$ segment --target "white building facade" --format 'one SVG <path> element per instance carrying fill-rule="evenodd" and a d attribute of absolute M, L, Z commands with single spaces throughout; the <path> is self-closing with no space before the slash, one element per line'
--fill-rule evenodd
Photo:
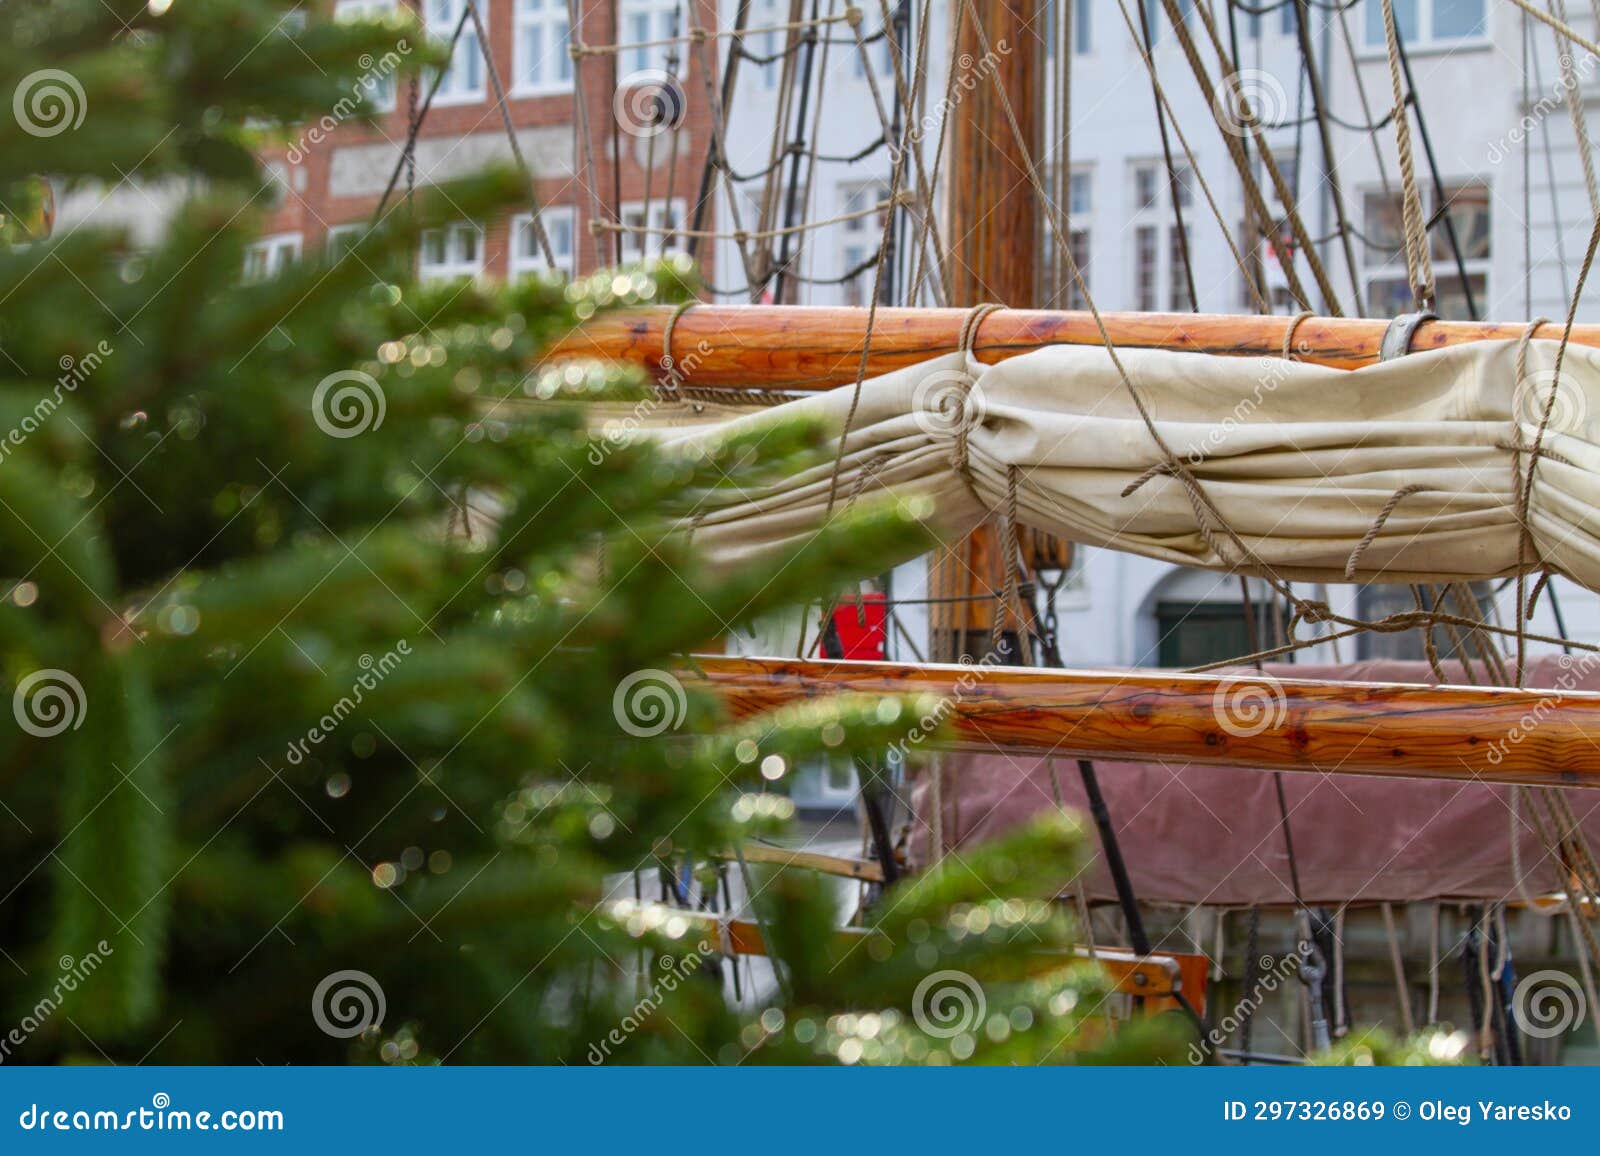
<path fill-rule="evenodd" d="M 1568 103 L 1569 86 L 1590 125 L 1600 96 L 1600 60 L 1559 45 L 1552 31 L 1503 0 L 1394 0 L 1433 164 L 1429 166 L 1415 110 L 1410 114 L 1425 214 L 1449 214 L 1458 242 L 1448 243 L 1441 216 L 1429 232 L 1441 316 L 1457 319 L 1564 318 L 1594 218 Z M 1399 182 L 1389 66 L 1378 1 L 1362 0 L 1341 14 L 1333 5 L 1286 2 L 1257 12 L 1213 8 L 1224 41 L 1237 38 L 1238 83 L 1265 131 L 1345 314 L 1359 291 L 1364 315 L 1388 317 L 1413 309 L 1400 240 Z M 1072 179 L 1046 183 L 1065 191 L 1069 242 L 1100 309 L 1184 312 L 1190 307 L 1150 77 L 1126 20 L 1139 12 L 1114 0 L 1075 0 L 1070 59 L 1071 134 L 1049 125 L 1044 169 L 1067 161 Z M 806 234 L 794 267 L 807 280 L 783 299 L 813 304 L 864 304 L 872 290 L 871 270 L 851 275 L 876 254 L 882 222 L 859 212 L 888 196 L 892 165 L 884 147 L 857 157 L 883 131 L 865 66 L 844 25 L 835 25 L 827 48 L 818 46 L 808 115 L 816 121 L 798 137 L 822 156 L 801 195 L 799 221 L 838 221 Z M 1079 571 L 1058 600 L 1063 658 L 1069 665 L 1185 665 L 1198 652 L 1238 653 L 1242 620 L 1239 580 L 1106 550 L 1081 550 Z M 1193 165 L 1168 121 L 1198 308 L 1206 313 L 1257 313 L 1256 298 L 1230 246 L 1245 248 L 1246 194 L 1210 108 L 1159 2 L 1147 0 L 1155 38 L 1153 61 Z M 753 37 L 750 51 L 778 57 L 766 65 L 744 61 L 728 116 L 728 153 L 737 173 L 756 173 L 772 162 L 781 91 L 782 34 Z M 1555 633 L 1557 608 L 1570 638 L 1600 642 L 1600 599 L 1559 579 L 1555 603 L 1543 599 L 1530 629 Z M 1297 31 L 1304 14 L 1329 118 L 1328 149 L 1352 235 L 1353 270 L 1347 260 Z M 1367 619 L 1414 606 L 1407 588 L 1338 586 L 1303 592 Z M 1409 655 L 1421 641 L 1371 635 L 1302 653 L 1302 662 Z M 935 0 L 927 56 L 930 117 L 936 123 L 949 49 L 950 0 Z M 1274 257 L 1263 253 L 1256 261 L 1257 289 L 1279 313 L 1295 313 Z M 868 42 L 880 99 L 890 102 L 895 76 L 884 42 Z M 893 594 L 907 600 L 925 596 L 926 572 L 919 564 L 895 572 Z M 789 18 L 788 0 L 755 0 L 748 27 L 770 27 Z M 1215 56 L 1192 0 L 1183 0 L 1188 23 L 1215 78 Z M 723 241 L 716 266 L 731 280 L 741 268 L 737 245 Z M 918 605 L 905 605 L 900 617 L 921 645 L 927 620 Z M 1513 591 L 1479 590 L 1509 624 Z M 1302 255 L 1294 263 L 1317 311 L 1326 311 Z M 1073 287 L 1064 285 L 1040 304 L 1082 307 Z M 762 183 L 751 180 L 742 225 L 749 230 Z M 1045 64 L 1045 90 L 1056 93 L 1059 44 Z M 878 7 L 865 5 L 862 35 L 876 32 Z M 1259 178 L 1275 215 L 1282 204 L 1263 171 Z M 1577 31 L 1593 36 L 1593 20 L 1571 10 Z M 934 127 L 921 144 L 929 164 L 938 132 Z M 721 300 L 750 300 L 733 282 Z M 731 24 L 737 0 L 724 0 L 724 28 Z"/>

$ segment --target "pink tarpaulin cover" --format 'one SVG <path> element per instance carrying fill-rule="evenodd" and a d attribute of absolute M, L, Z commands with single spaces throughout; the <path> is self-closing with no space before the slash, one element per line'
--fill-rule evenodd
<path fill-rule="evenodd" d="M 1513 818 L 1511 788 L 1472 783 L 1286 773 L 1282 777 L 1303 897 L 1308 903 L 1516 897 L 1511 840 L 1516 829 L 1524 889 L 1531 894 L 1563 889 L 1558 863 L 1547 852 L 1528 813 L 1529 799 Z M 1097 776 L 1139 899 L 1234 906 L 1291 902 L 1294 896 L 1272 773 L 1186 764 L 1096 761 Z M 1088 813 L 1076 761 L 995 754 L 945 755 L 943 829 L 947 850 L 987 839 L 1055 805 L 1050 762 L 1067 807 Z M 1266 664 L 1267 673 L 1276 677 L 1365 682 L 1436 683 L 1426 662 L 1377 660 L 1343 664 Z M 1551 657 L 1529 661 L 1526 686 L 1600 691 L 1600 662 Z M 931 846 L 930 775 L 923 773 L 913 791 L 913 859 L 926 864 Z M 1600 843 L 1600 791 L 1570 788 L 1566 793 L 1590 840 Z M 1081 879 L 1091 900 L 1116 897 L 1099 856 Z M 1449 682 L 1468 682 L 1457 662 L 1443 664 Z"/>

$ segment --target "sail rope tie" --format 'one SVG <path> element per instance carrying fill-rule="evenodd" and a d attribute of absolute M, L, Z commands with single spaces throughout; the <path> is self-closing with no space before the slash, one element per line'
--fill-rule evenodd
<path fill-rule="evenodd" d="M 1549 570 L 1544 570 L 1532 598 L 1527 596 L 1525 571 L 1532 542 L 1529 524 L 1534 463 L 1543 453 L 1543 422 L 1532 445 L 1523 451 L 1519 402 L 1524 395 L 1529 347 L 1535 333 L 1548 319 L 1539 316 L 1528 323 L 1519 340 L 1515 365 L 1515 376 L 1510 411 L 1513 434 L 1512 467 L 1517 496 L 1516 519 L 1518 530 L 1518 559 L 1516 628 L 1517 632 L 1516 686 L 1523 686 L 1526 651 L 1526 625 L 1532 614 L 1532 603 L 1549 577 Z M 1529 453 L 1528 469 L 1524 475 L 1522 452 Z M 1557 378 L 1551 382 L 1552 401 L 1559 384 Z"/>
<path fill-rule="evenodd" d="M 980 502 L 987 505 L 975 483 L 969 465 L 969 437 L 972 426 L 976 423 L 971 404 L 972 389 L 977 382 L 969 367 L 964 364 L 956 380 L 955 407 L 953 417 L 955 428 L 952 462 L 969 489 Z M 960 331 L 957 350 L 970 359 L 974 355 L 974 346 L 980 326 L 987 316 L 1006 307 L 993 303 L 982 303 L 970 309 Z"/>
<path fill-rule="evenodd" d="M 1347 581 L 1353 579 L 1360 561 L 1365 552 L 1380 534 L 1386 522 L 1403 499 L 1417 493 L 1428 492 L 1429 487 L 1419 483 L 1413 483 L 1399 488 L 1391 495 L 1348 558 L 1344 570 L 1344 577 Z"/>
<path fill-rule="evenodd" d="M 658 363 L 662 376 L 658 382 L 658 394 L 662 400 L 677 400 L 681 397 L 680 389 L 684 375 L 679 371 L 672 344 L 674 332 L 680 318 L 698 303 L 694 298 L 677 304 L 664 324 L 662 335 L 662 351 Z"/>
<path fill-rule="evenodd" d="M 1281 355 L 1284 360 L 1294 360 L 1294 350 L 1292 344 L 1292 340 L 1300 324 L 1316 314 L 1310 310 L 1303 310 L 1295 315 L 1289 322 L 1283 336 Z"/>

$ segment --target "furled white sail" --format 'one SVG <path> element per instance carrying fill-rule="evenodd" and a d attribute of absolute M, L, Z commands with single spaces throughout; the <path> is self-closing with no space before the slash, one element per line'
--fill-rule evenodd
<path fill-rule="evenodd" d="M 695 519 L 694 540 L 716 565 L 736 565 L 794 545 L 821 527 L 834 492 L 833 514 L 875 495 L 924 498 L 935 528 L 955 537 L 1015 499 L 1019 521 L 1082 543 L 1135 552 L 1173 563 L 1217 569 L 1268 570 L 1286 578 L 1323 581 L 1356 580 L 1478 579 L 1511 574 L 1519 567 L 1518 497 L 1548 398 L 1553 398 L 1529 507 L 1526 564 L 1549 567 L 1595 589 L 1600 583 L 1600 351 L 1570 346 L 1556 377 L 1556 342 L 1531 341 L 1519 381 L 1517 341 L 1466 344 L 1349 371 L 1278 360 L 1145 350 L 1120 350 L 1118 358 L 1167 450 L 1162 450 L 1107 350 L 1080 346 L 1051 346 L 991 366 L 957 353 L 863 382 L 835 483 L 833 457 L 776 485 L 722 494 Z M 842 432 L 855 390 L 850 386 L 753 412 L 672 404 L 646 422 L 647 435 L 678 448 L 804 413 Z M 1181 461 L 1195 486 L 1171 466 Z"/>

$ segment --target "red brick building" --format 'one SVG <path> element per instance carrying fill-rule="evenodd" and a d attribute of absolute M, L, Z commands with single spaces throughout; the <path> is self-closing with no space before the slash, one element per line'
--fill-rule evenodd
<path fill-rule="evenodd" d="M 715 0 L 477 0 L 489 50 L 520 150 L 535 178 L 535 193 L 557 263 L 575 273 L 683 248 L 677 231 L 694 209 L 710 134 L 708 84 L 716 84 L 718 40 L 693 41 L 692 30 L 716 28 Z M 408 175 L 401 162 L 413 100 L 425 104 L 435 74 L 414 67 L 415 37 L 407 31 L 382 58 L 362 59 L 363 79 L 322 121 L 301 126 L 299 138 L 263 157 L 283 187 L 250 260 L 256 273 L 337 243 L 341 230 L 370 224 L 391 180 L 386 213 L 404 201 Z M 461 23 L 452 59 L 419 129 L 414 154 L 418 189 L 514 158 L 492 75 L 465 0 L 317 0 L 307 18 L 336 19 L 408 9 L 427 25 L 430 35 L 447 44 Z M 525 215 L 444 230 L 425 239 L 419 261 L 423 275 L 475 274 L 497 279 L 547 267 Z M 381 113 L 371 126 L 353 118 L 370 108 Z M 713 248 L 705 244 L 697 256 L 707 265 Z"/>

